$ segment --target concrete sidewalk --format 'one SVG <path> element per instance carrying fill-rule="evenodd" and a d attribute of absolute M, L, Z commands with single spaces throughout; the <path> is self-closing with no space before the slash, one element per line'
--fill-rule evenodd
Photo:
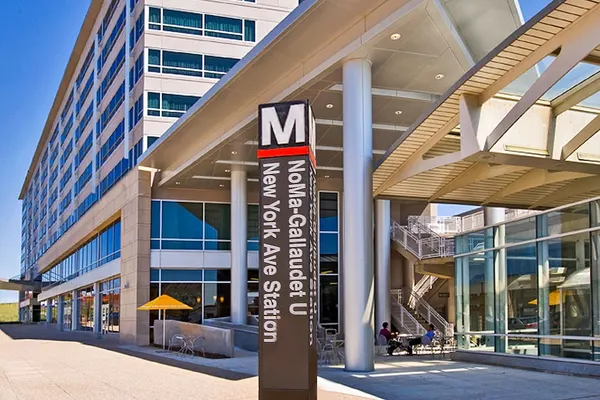
<path fill-rule="evenodd" d="M 0 400 L 117 399 L 159 399 L 163 400 L 212 399 L 256 399 L 258 382 L 256 375 L 258 359 L 254 353 L 238 352 L 238 358 L 217 360 L 160 353 L 153 347 L 121 346 L 114 338 L 97 339 L 91 334 L 75 332 L 61 332 L 41 326 L 0 326 Z M 466 398 L 491 400 L 508 399 L 547 400 L 600 399 L 600 380 L 457 362 L 427 355 L 410 357 L 380 357 L 373 373 L 348 373 L 340 366 L 324 366 L 319 369 L 319 399 L 400 399 L 405 400 L 433 398 L 437 400 Z"/>

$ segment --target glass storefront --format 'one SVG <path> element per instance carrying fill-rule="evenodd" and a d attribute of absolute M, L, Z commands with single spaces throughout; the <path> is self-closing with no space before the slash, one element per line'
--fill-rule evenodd
<path fill-rule="evenodd" d="M 78 302 L 79 322 L 78 329 L 86 331 L 93 331 L 94 321 L 94 292 L 93 287 L 88 287 L 78 291 Z"/>
<path fill-rule="evenodd" d="M 72 328 L 72 295 L 70 294 L 64 294 L 63 297 L 63 329 L 66 330 L 71 330 Z"/>
<path fill-rule="evenodd" d="M 600 361 L 600 341 L 592 340 L 600 337 L 600 225 L 600 207 L 596 201 L 569 206 L 488 228 L 482 231 L 466 233 L 456 237 L 456 272 L 457 330 L 459 347 L 465 349 L 506 353 L 586 359 Z"/>
<path fill-rule="evenodd" d="M 102 333 L 106 334 L 109 333 L 120 333 L 120 278 L 115 278 L 101 283 L 100 287 L 101 291 L 102 304 L 101 309 L 101 319 Z"/>

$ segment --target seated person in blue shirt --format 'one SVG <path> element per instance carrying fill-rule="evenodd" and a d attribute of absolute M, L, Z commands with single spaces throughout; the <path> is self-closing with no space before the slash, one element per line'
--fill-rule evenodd
<path fill-rule="evenodd" d="M 413 346 L 420 345 L 420 344 L 425 345 L 426 345 L 430 344 L 433 339 L 435 332 L 434 326 L 431 324 L 429 324 L 429 328 L 427 332 L 421 337 L 413 339 L 409 341 L 408 351 L 408 355 L 412 355 L 413 353 L 413 349 L 412 351 Z"/>

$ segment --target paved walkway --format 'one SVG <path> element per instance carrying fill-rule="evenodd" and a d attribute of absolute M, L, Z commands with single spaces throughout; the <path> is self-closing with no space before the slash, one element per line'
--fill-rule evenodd
<path fill-rule="evenodd" d="M 235 359 L 210 360 L 197 357 L 184 360 L 180 357 L 160 355 L 153 349 L 119 345 L 116 340 L 109 338 L 99 340 L 86 333 L 61 332 L 41 326 L 0 326 L 0 400 L 124 399 L 190 400 L 207 399 L 257 399 L 257 356 L 243 353 Z M 437 400 L 462 398 L 493 400 L 506 399 L 549 400 L 600 399 L 600 380 L 454 362 L 429 356 L 378 358 L 375 372 L 368 374 L 354 374 L 345 372 L 341 367 L 321 367 L 319 373 L 319 399 L 400 399 L 404 400 L 433 398 Z"/>

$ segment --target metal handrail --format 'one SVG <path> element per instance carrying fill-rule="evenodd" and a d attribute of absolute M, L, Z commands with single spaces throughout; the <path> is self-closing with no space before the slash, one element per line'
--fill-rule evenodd
<path fill-rule="evenodd" d="M 434 283 L 438 280 L 438 276 L 428 275 L 424 275 L 417 283 L 413 288 L 413 292 L 414 291 L 421 297 L 426 293 L 432 288 Z"/>
<path fill-rule="evenodd" d="M 398 328 L 403 330 L 407 333 L 413 335 L 423 335 L 426 331 L 425 329 L 401 303 L 401 290 L 392 290 L 390 294 L 391 300 L 391 313 L 392 321 Z"/>
<path fill-rule="evenodd" d="M 403 226 L 392 220 L 391 233 L 392 239 L 394 240 L 420 260 L 432 258 L 454 256 L 454 238 L 449 239 L 440 236 L 436 233 L 418 224 L 413 224 L 412 227 L 408 226 Z"/>
<path fill-rule="evenodd" d="M 414 310 L 431 324 L 433 324 L 439 331 L 443 331 L 445 336 L 453 336 L 454 332 L 454 326 L 445 320 L 435 309 L 413 290 L 409 291 L 409 298 L 407 304 L 410 308 Z"/>

